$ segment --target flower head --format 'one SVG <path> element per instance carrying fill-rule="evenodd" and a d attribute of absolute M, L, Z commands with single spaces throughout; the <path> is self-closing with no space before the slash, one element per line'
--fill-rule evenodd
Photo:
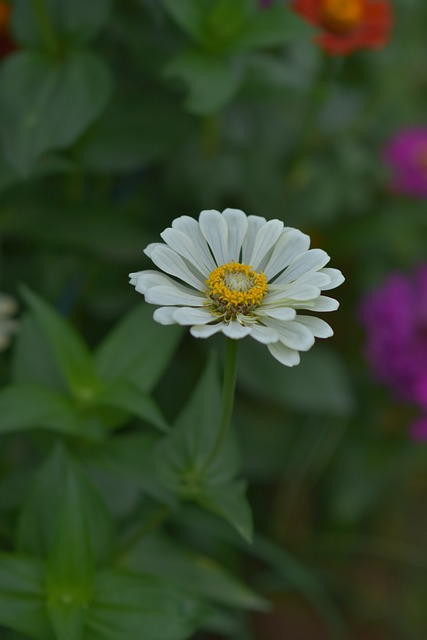
<path fill-rule="evenodd" d="M 316 40 L 320 47 L 330 55 L 346 55 L 358 49 L 383 47 L 388 41 L 392 23 L 392 12 L 390 0 L 294 0 L 293 9 L 310 22 L 318 26 L 322 29 Z"/>
<path fill-rule="evenodd" d="M 6 56 L 10 53 L 16 50 L 16 45 L 11 36 L 10 25 L 11 20 L 12 6 L 10 3 L 6 2 L 0 0 L 0 59 Z"/>
<path fill-rule="evenodd" d="M 384 160 L 389 167 L 392 173 L 391 182 L 391 187 L 394 191 L 412 196 L 424 198 L 427 197 L 427 127 L 416 127 L 403 130 L 392 137 L 385 147 L 383 155 Z"/>
<path fill-rule="evenodd" d="M 192 336 L 205 338 L 222 331 L 229 338 L 238 339 L 249 336 L 266 345 L 273 356 L 283 364 L 291 366 L 299 363 L 299 351 L 306 351 L 313 345 L 315 337 L 328 338 L 334 333 L 326 322 L 311 315 L 300 314 L 300 311 L 331 311 L 338 308 L 337 300 L 321 295 L 321 291 L 331 289 L 342 283 L 344 279 L 339 269 L 324 268 L 331 258 L 321 249 L 309 249 L 310 238 L 296 229 L 285 227 L 281 221 L 246 215 L 241 210 L 227 209 L 222 213 L 215 210 L 202 211 L 198 221 L 185 215 L 175 219 L 171 227 L 160 233 L 164 243 L 150 244 L 144 251 L 161 271 L 144 271 L 130 274 L 130 281 L 149 303 L 160 306 L 154 313 L 154 319 L 162 324 L 190 325 Z"/>
<path fill-rule="evenodd" d="M 4 350 L 9 345 L 12 335 L 16 329 L 16 322 L 11 318 L 17 309 L 17 305 L 14 299 L 7 295 L 0 293 L 0 351 Z"/>

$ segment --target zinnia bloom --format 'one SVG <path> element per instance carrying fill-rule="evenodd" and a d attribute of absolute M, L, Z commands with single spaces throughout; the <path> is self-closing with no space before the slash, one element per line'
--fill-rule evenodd
<path fill-rule="evenodd" d="M 384 160 L 391 170 L 391 188 L 396 192 L 412 196 L 424 198 L 427 197 L 427 127 L 417 127 L 405 129 L 399 132 L 386 144 L 384 151 Z"/>
<path fill-rule="evenodd" d="M 401 273 L 390 275 L 382 286 L 368 295 L 362 302 L 360 316 L 367 332 L 366 355 L 377 378 L 389 386 L 397 397 L 409 401 L 427 411 L 427 264 L 422 264 L 414 273 L 407 276 Z M 420 433 L 425 427 L 425 420 L 414 424 L 414 433 Z"/>
<path fill-rule="evenodd" d="M 329 55 L 346 55 L 358 49 L 383 47 L 388 41 L 392 23 L 392 11 L 390 0 L 294 0 L 293 9 L 308 21 L 322 28 L 322 32 L 317 36 L 316 41 Z"/>
<path fill-rule="evenodd" d="M 292 366 L 300 363 L 299 351 L 307 351 L 313 345 L 315 337 L 326 338 L 333 334 L 329 324 L 316 317 L 299 313 L 302 311 L 332 311 L 339 307 L 337 300 L 321 295 L 321 290 L 330 290 L 345 280 L 339 270 L 324 267 L 331 258 L 321 249 L 309 249 L 310 238 L 295 228 L 284 227 L 283 222 L 256 216 L 247 216 L 241 210 L 227 209 L 222 213 L 215 210 L 202 211 L 198 221 L 185 215 L 175 219 L 171 226 L 160 234 L 165 243 L 150 244 L 144 251 L 162 272 L 149 270 L 130 274 L 130 282 L 145 298 L 147 302 L 160 306 L 154 313 L 154 319 L 159 323 L 189 325 L 193 336 L 203 339 L 222 331 L 228 338 L 237 339 L 249 336 L 266 345 L 273 356 L 284 365 Z"/>
<path fill-rule="evenodd" d="M 10 296 L 0 293 L 0 351 L 4 350 L 9 345 L 12 335 L 16 328 L 16 322 L 11 318 L 17 309 L 16 301 Z"/>

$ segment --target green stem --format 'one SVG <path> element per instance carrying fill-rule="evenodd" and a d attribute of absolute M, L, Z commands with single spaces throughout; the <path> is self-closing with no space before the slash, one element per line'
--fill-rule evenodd
<path fill-rule="evenodd" d="M 45 0 L 31 0 L 33 11 L 38 27 L 44 41 L 47 50 L 54 56 L 58 55 L 60 47 L 59 46 L 59 42 L 57 38 L 48 12 L 45 4 Z"/>
<path fill-rule="evenodd" d="M 226 349 L 224 367 L 223 392 L 222 401 L 222 412 L 216 438 L 210 454 L 207 459 L 204 468 L 208 468 L 215 459 L 222 445 L 230 423 L 233 409 L 237 368 L 238 340 L 227 338 L 226 343 Z"/>

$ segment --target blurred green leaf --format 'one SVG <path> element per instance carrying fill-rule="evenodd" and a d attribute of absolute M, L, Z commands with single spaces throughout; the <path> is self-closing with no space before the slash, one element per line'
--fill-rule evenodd
<path fill-rule="evenodd" d="M 95 402 L 96 406 L 113 407 L 123 409 L 164 431 L 168 432 L 169 428 L 158 406 L 152 398 L 131 381 L 123 380 L 119 380 L 102 391 L 96 398 Z"/>
<path fill-rule="evenodd" d="M 31 638 L 38 640 L 54 640 L 45 611 L 45 595 L 44 591 L 45 573 L 42 561 L 32 558 L 2 553 L 0 557 L 0 624 L 4 625 L 22 633 Z"/>
<path fill-rule="evenodd" d="M 140 169 L 163 159 L 175 151 L 191 132 L 194 125 L 193 119 L 178 106 L 176 97 L 169 92 L 160 92 L 149 86 L 145 88 L 143 98 L 139 92 L 134 90 L 117 94 L 105 112 L 78 143 L 73 155 L 79 162 L 90 171 L 123 173 Z"/>
<path fill-rule="evenodd" d="M 54 552 L 54 557 L 60 562 L 61 554 L 69 553 L 71 559 L 74 552 L 66 547 L 59 549 L 61 536 L 82 535 L 83 528 L 88 541 L 78 543 L 88 545 L 97 565 L 104 565 L 111 557 L 113 541 L 112 525 L 110 517 L 98 492 L 88 480 L 80 467 L 63 448 L 57 447 L 48 458 L 38 473 L 25 502 L 18 524 L 17 546 L 22 552 L 47 558 Z M 72 578 L 73 571 L 78 571 L 78 565 L 74 568 L 65 564 L 65 578 L 68 571 Z M 86 551 L 77 548 L 75 552 L 80 555 L 80 561 Z M 77 510 L 74 525 L 68 524 L 73 518 L 73 510 Z M 64 531 L 69 525 L 70 531 Z M 68 559 L 64 558 L 64 564 Z"/>
<path fill-rule="evenodd" d="M 239 455 L 233 432 L 229 430 L 215 458 L 210 459 L 219 427 L 219 417 L 222 400 L 216 372 L 216 362 L 212 357 L 194 392 L 177 419 L 171 434 L 160 441 L 156 454 L 159 466 L 159 474 L 165 486 L 174 491 L 184 499 L 194 500 L 228 520 L 246 539 L 250 539 L 252 532 L 252 522 L 250 510 L 245 497 L 243 483 L 234 479 L 239 469 Z"/>
<path fill-rule="evenodd" d="M 179 3 L 174 0 L 161 0 L 162 5 L 166 11 L 174 21 L 196 41 L 200 41 L 203 30 L 204 19 L 208 5 L 206 0 L 181 0 Z"/>
<path fill-rule="evenodd" d="M 185 107 L 191 112 L 200 115 L 210 115 L 220 110 L 237 94 L 243 77 L 243 68 L 239 59 L 215 56 L 210 54 L 196 51 L 189 51 L 178 55 L 168 64 L 164 73 L 168 77 L 181 79 L 187 87 L 188 93 L 184 103 Z"/>
<path fill-rule="evenodd" d="M 267 602 L 210 557 L 189 550 L 177 545 L 160 533 L 143 537 L 126 557 L 126 568 L 140 571 L 148 571 L 153 574 L 161 576 L 177 586 L 196 593 L 214 603 L 235 607 L 258 610 L 264 610 L 269 607 Z"/>
<path fill-rule="evenodd" d="M 84 43 L 92 39 L 105 25 L 110 15 L 113 0 L 94 0 L 90 3 L 83 0 L 44 0 L 45 7 L 54 32 L 63 45 L 64 39 L 78 43 Z M 42 47 L 44 43 L 43 38 L 34 9 L 34 3 L 24 0 L 13 0 L 13 18 L 12 25 L 14 37 L 18 43 L 25 47 Z"/>
<path fill-rule="evenodd" d="M 269 8 L 259 11 L 252 15 L 251 20 L 246 24 L 244 29 L 238 34 L 233 43 L 232 47 L 233 51 L 244 51 L 264 47 L 273 47 L 309 39 L 313 32 L 313 28 L 309 26 L 307 22 L 303 20 L 292 11 L 286 9 L 281 2 Z"/>
<path fill-rule="evenodd" d="M 87 347 L 79 335 L 67 321 L 54 308 L 28 289 L 24 287 L 23 292 L 24 297 L 31 308 L 56 358 L 62 373 L 71 391 L 83 402 L 91 400 L 99 388 L 99 381 L 96 375 L 91 355 Z"/>
<path fill-rule="evenodd" d="M 30 173 L 35 162 L 44 152 L 69 146 L 95 119 L 106 105 L 111 94 L 111 81 L 109 72 L 102 59 L 83 50 L 77 50 L 71 52 L 65 59 L 58 62 L 39 52 L 21 52 L 11 55 L 3 64 L 0 71 L 0 108 L 1 124 L 0 131 L 5 157 L 14 169 L 24 176 Z"/>
<path fill-rule="evenodd" d="M 191 637 L 199 620 L 203 613 L 194 598 L 182 591 L 170 586 L 169 581 L 154 577 L 115 571 L 98 572 L 95 584 L 94 596 L 88 614 L 85 640 L 124 640 L 124 638 L 146 638 L 150 640 L 184 640 Z"/>
<path fill-rule="evenodd" d="M 36 384 L 22 383 L 5 387 L 0 390 L 0 433 L 7 433 L 37 428 L 45 428 L 65 434 L 75 434 L 79 432 L 79 419 L 72 401 L 65 395 Z"/>
<path fill-rule="evenodd" d="M 46 586 L 48 599 L 47 606 L 48 615 L 58 640 L 83 640 L 83 630 L 86 611 L 92 594 L 94 575 L 94 556 L 90 530 L 89 515 L 82 506 L 85 501 L 86 482 L 77 466 L 66 454 L 63 449 L 57 449 L 54 454 L 56 458 L 55 466 L 61 466 L 61 497 L 58 507 L 52 543 L 47 556 Z"/>
<path fill-rule="evenodd" d="M 285 409 L 311 413 L 317 412 L 340 416 L 347 416 L 351 414 L 354 408 L 354 398 L 345 367 L 338 354 L 328 347 L 316 345 L 312 350 L 302 355 L 300 366 L 290 369 L 282 366 L 274 360 L 265 348 L 251 341 L 246 343 L 240 353 L 239 382 L 243 388 L 256 397 L 272 402 Z"/>
<path fill-rule="evenodd" d="M 26 313 L 20 320 L 19 330 L 14 344 L 12 364 L 12 378 L 18 383 L 35 383 L 41 386 L 62 391 L 66 391 L 66 385 L 57 362 L 52 351 L 49 347 L 49 342 L 33 313 Z"/>
<path fill-rule="evenodd" d="M 182 335 L 182 328 L 177 326 L 164 327 L 153 321 L 152 316 L 153 310 L 150 305 L 140 302 L 108 335 L 98 347 L 95 353 L 96 367 L 100 378 L 106 382 L 128 381 L 144 392 L 149 392 L 155 387 L 171 359 Z"/>

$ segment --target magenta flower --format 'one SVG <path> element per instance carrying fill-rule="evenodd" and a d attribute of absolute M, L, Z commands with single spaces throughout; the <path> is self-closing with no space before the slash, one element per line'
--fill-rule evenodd
<path fill-rule="evenodd" d="M 367 332 L 365 353 L 376 377 L 390 387 L 398 398 L 409 401 L 427 410 L 427 264 L 422 264 L 413 274 L 406 276 L 400 272 L 390 275 L 380 287 L 366 296 L 360 307 L 360 318 Z M 419 434 L 427 424 L 427 418 L 423 418 L 425 422 L 415 423 L 413 432 Z M 421 437 L 413 435 L 417 440 Z"/>
<path fill-rule="evenodd" d="M 384 160 L 391 170 L 391 187 L 393 191 L 415 197 L 423 198 L 427 197 L 427 127 L 416 127 L 403 130 L 395 135 L 385 146 L 383 154 Z"/>

